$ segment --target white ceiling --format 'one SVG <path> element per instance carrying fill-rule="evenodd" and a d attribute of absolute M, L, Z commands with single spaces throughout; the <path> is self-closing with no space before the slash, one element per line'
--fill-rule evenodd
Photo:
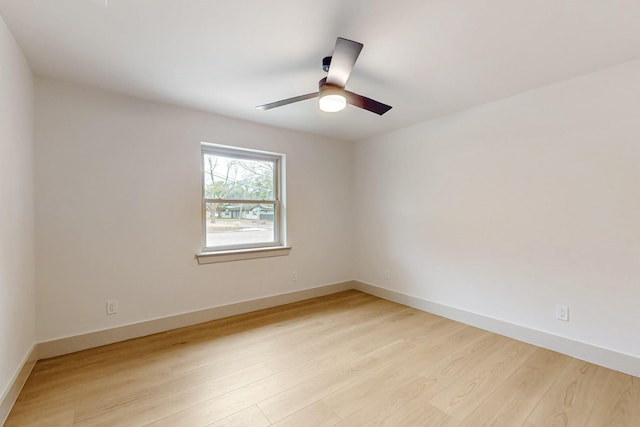
<path fill-rule="evenodd" d="M 0 0 L 0 11 L 35 73 L 102 87 L 140 97 L 190 107 L 246 120 L 349 140 L 374 135 L 603 68 L 640 58 L 640 0 L 322 0 L 109 0 L 106 8 L 103 0 Z M 317 83 L 324 75 L 320 60 L 332 52 L 337 35 L 364 43 L 364 47 L 346 88 L 350 90 L 394 106 L 384 117 L 351 106 L 337 114 L 321 113 L 314 99 L 267 111 L 256 110 L 254 106 L 318 90 Z"/>

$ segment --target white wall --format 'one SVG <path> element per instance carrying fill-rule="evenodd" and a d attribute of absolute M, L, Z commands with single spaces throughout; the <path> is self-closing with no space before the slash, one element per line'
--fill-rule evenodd
<path fill-rule="evenodd" d="M 352 278 L 434 302 L 640 357 L 640 316 L 636 307 L 640 294 L 640 169 L 637 164 L 640 152 L 640 62 L 632 62 L 357 143 L 354 152 L 350 144 L 131 98 L 93 88 L 42 78 L 36 80 L 38 340 L 46 340 L 348 280 Z M 200 140 L 287 153 L 289 236 L 294 249 L 291 256 L 198 266 L 193 257 L 200 243 L 199 144 Z M 554 319 L 555 304 L 570 305 L 571 321 L 565 324 Z M 105 316 L 105 300 L 120 299 L 120 315 Z M 300 281 L 291 282 L 291 270 L 298 270 Z"/>
<path fill-rule="evenodd" d="M 427 300 L 640 357 L 640 181 L 640 62 L 633 62 L 533 91 L 357 143 L 354 154 L 355 264 L 355 279 Z M 555 304 L 569 304 L 571 317 L 568 323 L 554 320 Z M 384 269 L 390 270 L 390 280 L 385 280 Z"/>
<path fill-rule="evenodd" d="M 37 226 L 38 339 L 48 340 L 216 306 L 335 283 L 351 279 L 350 195 L 352 144 L 248 123 L 219 116 L 131 98 L 109 92 L 48 79 L 36 78 Z M 287 154 L 288 236 L 293 249 L 289 256 L 199 266 L 193 256 L 199 251 L 201 226 L 200 147 L 202 141 L 280 152 Z M 112 316 L 105 315 L 105 301 L 113 298 L 120 300 L 120 313 Z M 298 282 L 290 280 L 293 269 L 298 272 Z"/>
<path fill-rule="evenodd" d="M 35 319 L 34 254 L 34 186 L 33 109 L 33 87 L 31 71 L 2 18 L 0 16 L 0 403 L 18 370 L 34 343 Z"/>

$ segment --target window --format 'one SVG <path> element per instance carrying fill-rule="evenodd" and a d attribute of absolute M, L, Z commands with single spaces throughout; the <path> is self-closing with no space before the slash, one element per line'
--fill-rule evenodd
<path fill-rule="evenodd" d="M 202 143 L 202 230 L 202 255 L 220 252 L 238 251 L 242 252 L 284 248 L 285 244 L 285 232 L 283 194 L 283 179 L 284 155 L 211 144 Z"/>

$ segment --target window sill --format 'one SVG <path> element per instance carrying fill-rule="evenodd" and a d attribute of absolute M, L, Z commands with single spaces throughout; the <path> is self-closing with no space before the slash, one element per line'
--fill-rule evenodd
<path fill-rule="evenodd" d="M 231 250 L 211 252 L 202 252 L 195 255 L 199 265 L 207 264 L 252 259 L 281 256 L 288 256 L 292 248 L 289 246 L 278 246 L 276 247 L 235 250 Z"/>

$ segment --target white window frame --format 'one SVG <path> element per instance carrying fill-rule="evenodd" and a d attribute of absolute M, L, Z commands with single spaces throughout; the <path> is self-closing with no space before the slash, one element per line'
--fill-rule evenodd
<path fill-rule="evenodd" d="M 200 173 L 201 177 L 201 252 L 196 255 L 198 262 L 203 264 L 246 259 L 288 255 L 291 248 L 286 245 L 285 174 L 285 154 L 236 147 L 224 145 L 202 142 L 200 158 L 201 169 Z M 205 197 L 205 167 L 204 160 L 206 154 L 220 155 L 226 157 L 250 160 L 266 160 L 274 162 L 274 199 L 269 200 L 210 199 Z M 261 243 L 208 247 L 206 243 L 207 227 L 206 209 L 207 203 L 253 203 L 270 204 L 274 206 L 274 241 Z"/>

